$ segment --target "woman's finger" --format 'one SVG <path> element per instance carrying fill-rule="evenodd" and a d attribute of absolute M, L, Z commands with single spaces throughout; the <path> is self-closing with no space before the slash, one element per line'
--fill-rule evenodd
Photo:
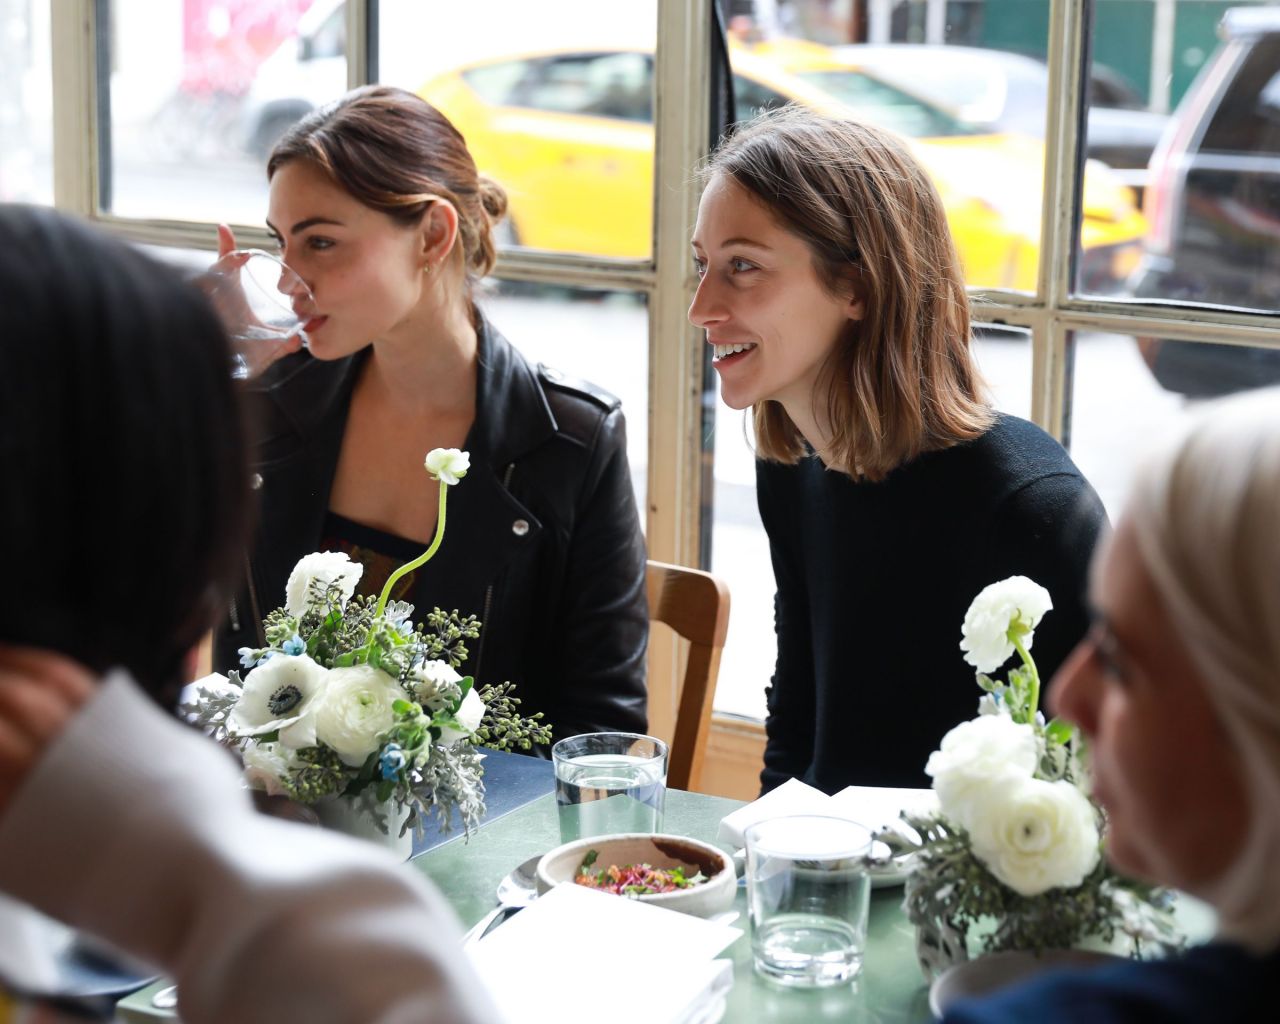
<path fill-rule="evenodd" d="M 0 671 L 5 670 L 34 679 L 58 694 L 63 701 L 77 708 L 93 694 L 97 680 L 88 670 L 70 658 L 46 650 L 0 644 Z"/>
<path fill-rule="evenodd" d="M 218 243 L 218 252 L 220 258 L 225 256 L 237 248 L 235 237 L 229 225 L 222 223 L 217 225 Z"/>

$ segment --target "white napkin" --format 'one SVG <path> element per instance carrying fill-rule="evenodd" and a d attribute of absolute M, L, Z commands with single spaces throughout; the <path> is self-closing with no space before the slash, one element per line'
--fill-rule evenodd
<path fill-rule="evenodd" d="M 578 1020 L 607 1020 L 614 1024 L 685 1024 L 705 1018 L 708 1003 L 722 998 L 732 984 L 732 961 L 714 958 L 741 936 L 742 930 L 569 883 L 554 888 L 465 951 L 510 1024 L 556 1024 Z M 653 984 L 643 984 L 643 998 L 636 998 L 639 978 L 654 978 L 654 969 L 661 971 Z"/>
<path fill-rule="evenodd" d="M 839 817 L 858 822 L 873 830 L 881 828 L 898 819 L 902 811 L 925 813 L 937 808 L 936 794 L 930 789 L 850 786 L 831 796 L 796 779 L 792 778 L 755 801 L 730 813 L 719 824 L 718 840 L 739 847 L 743 846 L 746 829 L 758 822 L 789 815 L 812 814 Z"/>
<path fill-rule="evenodd" d="M 60 923 L 41 914 L 27 905 L 0 894 L 0 975 L 13 989 L 37 994 L 55 992 L 61 975 L 60 958 L 74 940 L 74 932 Z"/>

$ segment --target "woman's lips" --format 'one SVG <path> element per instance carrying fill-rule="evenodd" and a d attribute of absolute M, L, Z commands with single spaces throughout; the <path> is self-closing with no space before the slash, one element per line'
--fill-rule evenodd
<path fill-rule="evenodd" d="M 309 334 L 313 333 L 321 327 L 327 322 L 327 316 L 315 316 L 308 320 L 304 323 L 302 329 L 305 333 Z"/>

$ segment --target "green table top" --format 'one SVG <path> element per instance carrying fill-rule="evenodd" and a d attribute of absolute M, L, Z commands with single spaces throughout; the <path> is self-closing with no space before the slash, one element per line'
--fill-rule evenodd
<path fill-rule="evenodd" d="M 735 981 L 724 1020 L 726 1024 L 839 1021 L 846 1024 L 868 1021 L 889 1024 L 930 1021 L 926 987 L 915 959 L 913 933 L 901 911 L 901 887 L 873 891 L 865 965 L 858 986 L 805 992 L 784 988 L 755 975 L 752 965 L 744 888 L 740 888 L 735 906 L 741 916 L 735 924 L 745 933 L 726 953 L 734 960 Z M 485 825 L 464 842 L 461 838 L 431 849 L 407 865 L 424 873 L 442 890 L 467 928 L 496 905 L 495 889 L 505 874 L 525 859 L 560 844 L 554 795 L 545 795 Z M 741 804 L 737 801 L 676 791 L 667 792 L 663 831 L 714 841 L 720 819 Z M 173 1019 L 172 1014 L 151 1008 L 149 999 L 164 983 L 157 983 L 122 1001 L 116 1009 L 122 1021 L 150 1023 Z"/>
<path fill-rule="evenodd" d="M 729 997 L 725 1023 L 765 1022 L 874 1021 L 889 1024 L 931 1021 L 924 981 L 914 955 L 914 933 L 901 912 L 902 887 L 873 890 L 866 957 L 859 986 L 806 992 L 782 987 L 755 974 L 752 964 L 745 892 L 740 886 L 735 906 L 741 915 L 735 925 L 745 934 L 725 953 L 734 960 L 735 983 Z M 496 904 L 495 888 L 507 872 L 527 858 L 560 843 L 554 795 L 542 797 L 482 828 L 466 843 L 456 841 L 440 846 L 412 862 L 443 890 L 466 927 L 476 922 Z M 738 801 L 677 791 L 667 792 L 663 830 L 714 842 L 720 819 L 740 805 Z"/>

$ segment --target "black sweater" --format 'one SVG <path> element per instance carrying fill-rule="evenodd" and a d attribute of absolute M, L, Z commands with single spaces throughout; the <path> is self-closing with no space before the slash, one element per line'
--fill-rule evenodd
<path fill-rule="evenodd" d="M 758 502 L 770 543 L 777 589 L 774 606 L 779 658 L 768 694 L 767 743 L 762 781 L 765 791 L 794 776 L 831 793 L 848 785 L 927 786 L 924 764 L 949 728 L 975 715 L 981 693 L 959 647 L 963 618 L 971 600 L 984 586 L 1016 574 L 1026 575 L 1049 590 L 1054 606 L 1036 629 L 1032 651 L 1044 685 L 1087 629 L 1085 590 L 1089 559 L 1106 517 L 1098 497 L 1059 444 L 1033 424 L 1002 414 L 988 432 L 973 442 L 920 456 L 879 482 L 856 481 L 810 457 L 795 465 L 757 462 Z"/>

